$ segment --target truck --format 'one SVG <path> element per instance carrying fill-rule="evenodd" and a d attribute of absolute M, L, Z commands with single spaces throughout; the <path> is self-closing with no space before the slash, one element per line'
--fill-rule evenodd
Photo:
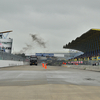
<path fill-rule="evenodd" d="M 37 67 L 38 63 L 38 59 L 37 56 L 31 56 L 30 59 L 30 65 L 36 65 Z"/>

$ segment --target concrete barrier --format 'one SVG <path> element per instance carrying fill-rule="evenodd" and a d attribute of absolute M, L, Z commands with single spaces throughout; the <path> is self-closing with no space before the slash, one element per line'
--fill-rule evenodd
<path fill-rule="evenodd" d="M 24 65 L 28 65 L 30 63 L 28 62 L 18 61 L 6 60 L 0 60 L 0 67 L 4 67 L 15 66 Z"/>
<path fill-rule="evenodd" d="M 96 71 L 100 71 L 100 66 L 96 66 L 88 65 L 65 65 L 69 67 L 68 68 L 78 69 L 83 70 Z"/>
<path fill-rule="evenodd" d="M 23 65 L 29 65 L 31 63 L 29 62 L 23 62 Z"/>

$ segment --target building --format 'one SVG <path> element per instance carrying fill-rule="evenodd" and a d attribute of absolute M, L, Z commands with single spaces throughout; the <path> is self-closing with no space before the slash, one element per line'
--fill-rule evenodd
<path fill-rule="evenodd" d="M 12 49 L 12 45 L 13 39 L 9 38 L 7 38 L 8 34 L 13 31 L 6 31 L 4 32 L 0 32 L 0 51 L 3 51 L 7 53 L 11 53 Z"/>

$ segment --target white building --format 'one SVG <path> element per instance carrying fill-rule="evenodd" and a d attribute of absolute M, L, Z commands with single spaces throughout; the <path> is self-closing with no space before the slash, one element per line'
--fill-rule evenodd
<path fill-rule="evenodd" d="M 12 45 L 13 39 L 9 38 L 7 38 L 8 34 L 13 31 L 6 31 L 4 32 L 0 32 L 0 50 L 8 53 L 11 53 L 12 49 Z M 4 35 L 4 33 L 5 33 L 5 34 Z"/>

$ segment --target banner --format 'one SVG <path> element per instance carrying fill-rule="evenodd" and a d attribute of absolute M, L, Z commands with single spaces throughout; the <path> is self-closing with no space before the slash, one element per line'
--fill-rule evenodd
<path fill-rule="evenodd" d="M 92 60 L 97 60 L 97 57 L 92 57 Z"/>
<path fill-rule="evenodd" d="M 97 56 L 97 60 L 100 60 L 100 56 Z"/>
<path fill-rule="evenodd" d="M 77 61 L 77 59 L 74 59 L 74 61 Z"/>
<path fill-rule="evenodd" d="M 89 59 L 89 56 L 87 59 L 87 57 L 83 59 L 86 61 L 90 60 Z"/>
<path fill-rule="evenodd" d="M 48 56 L 53 57 L 55 55 L 52 53 L 36 53 L 36 56 L 44 56 L 44 57 Z"/>

